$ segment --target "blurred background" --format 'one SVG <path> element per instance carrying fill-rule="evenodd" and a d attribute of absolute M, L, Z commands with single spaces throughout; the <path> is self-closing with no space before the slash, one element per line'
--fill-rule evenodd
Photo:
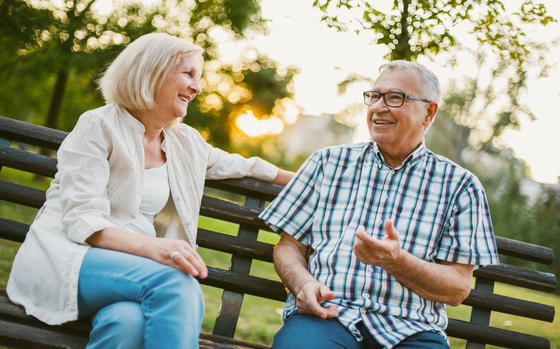
<path fill-rule="evenodd" d="M 69 131 L 84 111 L 104 105 L 96 83 L 107 65 L 126 44 L 145 33 L 160 31 L 190 39 L 205 49 L 205 65 L 201 84 L 203 92 L 190 104 L 185 122 L 194 127 L 213 145 L 248 156 L 258 155 L 284 168 L 296 170 L 312 152 L 327 145 L 368 141 L 362 92 L 373 86 L 380 65 L 392 59 L 416 60 L 435 72 L 442 79 L 443 97 L 438 115 L 426 138 L 428 148 L 472 170 L 482 181 L 488 195 L 496 234 L 551 247 L 560 257 L 560 114 L 560 23 L 560 2 L 515 0 L 447 1 L 382 0 L 376 1 L 342 0 L 137 0 L 0 0 L 0 115 Z M 540 269 L 560 275 L 560 262 Z M 560 341 L 558 326 L 549 335 Z"/>

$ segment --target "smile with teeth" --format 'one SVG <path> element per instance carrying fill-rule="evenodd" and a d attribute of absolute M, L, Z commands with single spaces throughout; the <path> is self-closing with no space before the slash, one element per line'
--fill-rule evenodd
<path fill-rule="evenodd" d="M 389 125 L 394 123 L 389 121 L 376 119 L 372 121 L 374 122 L 373 123 L 377 125 Z"/>
<path fill-rule="evenodd" d="M 189 98 L 187 96 L 179 94 L 178 96 L 179 98 L 180 99 L 186 103 L 190 102 L 189 101 Z"/>

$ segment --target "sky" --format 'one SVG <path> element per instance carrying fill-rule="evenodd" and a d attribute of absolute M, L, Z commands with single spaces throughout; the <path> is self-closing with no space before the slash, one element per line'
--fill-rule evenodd
<path fill-rule="evenodd" d="M 377 67 L 386 61 L 382 58 L 387 52 L 386 48 L 375 45 L 367 34 L 341 33 L 328 28 L 321 20 L 319 10 L 312 8 L 312 0 L 261 0 L 263 18 L 269 19 L 267 35 L 253 35 L 249 40 L 252 45 L 284 66 L 292 65 L 299 68 L 299 73 L 294 80 L 295 103 L 301 112 L 307 114 L 338 113 L 352 103 L 361 102 L 361 93 L 370 86 L 364 83 L 356 84 L 343 96 L 338 94 L 337 84 L 350 74 L 354 73 L 373 78 L 377 77 Z M 560 162 L 556 154 L 560 148 L 560 83 L 560 47 L 555 47 L 549 55 L 550 61 L 554 66 L 547 78 L 530 79 L 527 93 L 523 97 L 537 117 L 537 121 L 522 120 L 521 130 L 508 132 L 503 137 L 504 143 L 512 147 L 516 155 L 526 161 L 530 168 L 531 176 L 537 181 L 545 183 L 556 183 L 560 175 Z M 451 79 L 467 76 L 474 70 L 471 62 L 465 62 L 456 69 L 445 68 L 435 62 L 426 59 L 418 60 L 439 76 L 444 90 Z M 552 40 L 560 31 L 560 24 L 554 23 L 537 32 L 529 34 Z M 544 2 L 550 14 L 560 21 L 560 1 L 549 0 Z M 368 137 L 364 118 L 360 118 L 354 140 L 361 141 Z M 222 48 L 225 61 L 239 53 L 239 48 L 234 48 L 225 43 Z M 508 0 L 503 2 L 509 6 L 519 4 L 521 0 Z"/>

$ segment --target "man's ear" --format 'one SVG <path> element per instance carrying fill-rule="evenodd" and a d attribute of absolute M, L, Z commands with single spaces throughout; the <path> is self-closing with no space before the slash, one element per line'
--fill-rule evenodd
<path fill-rule="evenodd" d="M 435 102 L 430 102 L 428 103 L 427 104 L 426 113 L 424 123 L 427 128 L 433 121 L 437 112 L 438 108 L 438 104 Z"/>

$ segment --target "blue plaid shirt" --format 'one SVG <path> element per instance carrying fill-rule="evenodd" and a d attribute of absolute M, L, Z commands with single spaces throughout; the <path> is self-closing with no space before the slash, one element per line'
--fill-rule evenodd
<path fill-rule="evenodd" d="M 365 225 L 366 232 L 379 239 L 385 235 L 383 222 L 391 218 L 400 236 L 401 248 L 421 259 L 435 263 L 439 260 L 477 266 L 498 263 L 498 257 L 485 193 L 478 179 L 471 173 L 443 157 L 436 155 L 421 145 L 397 168 L 390 168 L 374 142 L 360 144 L 331 147 L 317 152 L 306 161 L 292 181 L 259 216 L 277 231 L 284 231 L 312 249 L 307 268 L 317 280 L 330 288 L 335 294 L 335 298 L 327 303 L 336 305 L 339 313 L 338 320 L 359 340 L 363 339 L 355 325 L 361 321 L 378 342 L 386 347 L 391 348 L 410 335 L 422 331 L 435 331 L 443 334 L 448 322 L 444 304 L 422 298 L 380 267 L 359 262 L 352 249 L 355 233 L 359 225 Z M 289 293 L 284 313 L 285 319 L 296 310 L 295 298 Z"/>

